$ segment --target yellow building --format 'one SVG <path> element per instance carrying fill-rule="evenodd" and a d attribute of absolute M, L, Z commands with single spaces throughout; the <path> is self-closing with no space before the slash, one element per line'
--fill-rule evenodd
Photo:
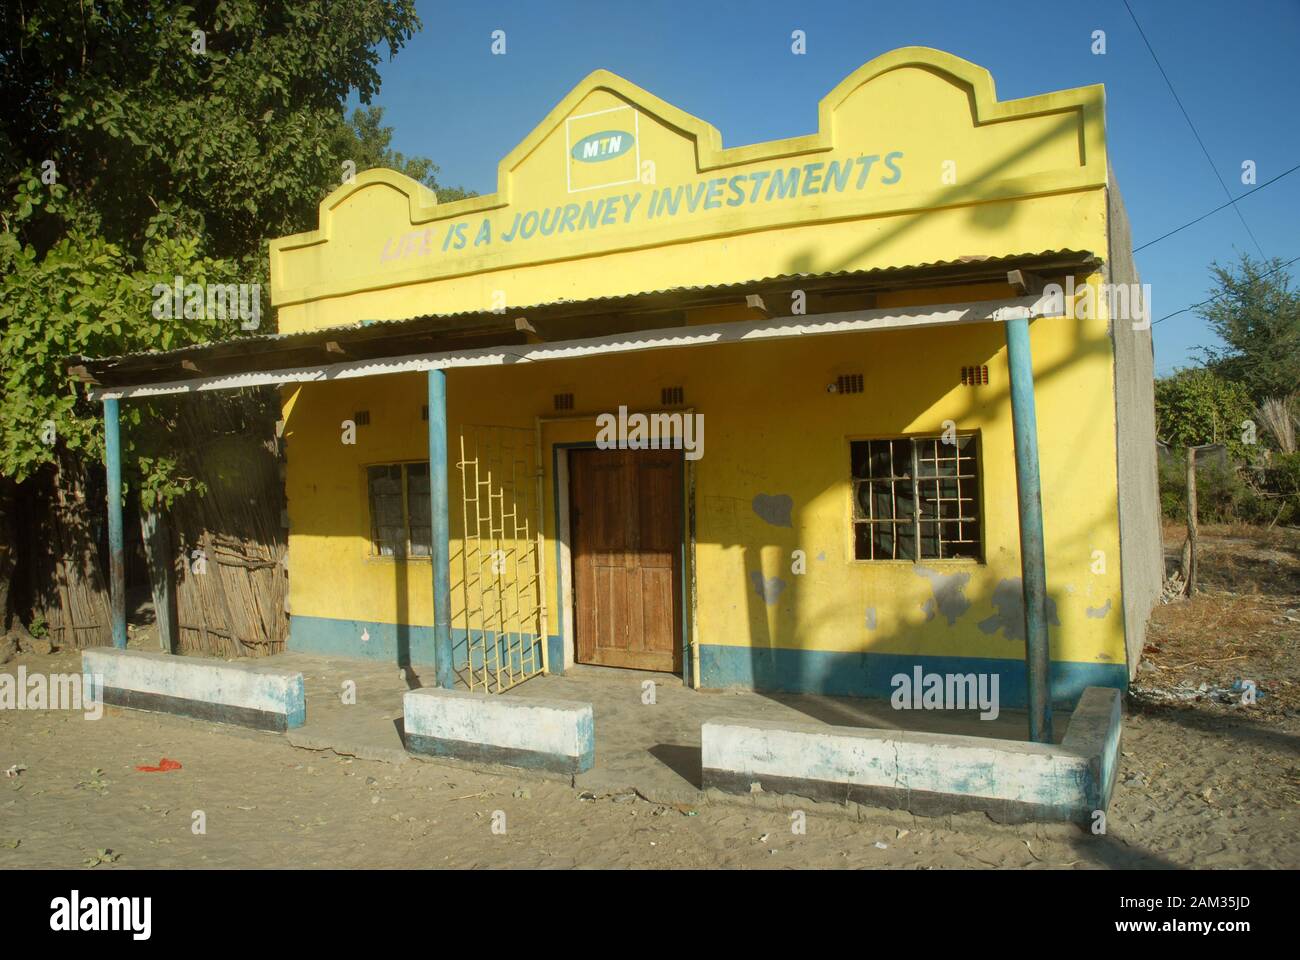
<path fill-rule="evenodd" d="M 1122 205 L 1107 166 L 1103 88 L 1094 86 L 999 102 L 987 71 L 940 51 L 906 47 L 862 65 L 821 100 L 817 132 L 788 140 L 725 148 L 719 131 L 609 72 L 591 73 L 499 165 L 497 193 L 447 204 L 393 170 L 365 170 L 321 203 L 318 230 L 272 242 L 270 267 L 278 335 L 89 367 L 115 419 L 117 397 L 281 383 L 289 502 L 290 649 L 436 665 L 441 679 L 493 690 L 580 662 L 677 672 L 691 685 L 887 697 L 896 672 L 999 673 L 1004 706 L 1024 705 L 1037 630 L 1049 637 L 1052 700 L 1071 703 L 1087 685 L 1126 685 L 1161 581 L 1149 317 L 1143 318 Z M 1041 537 L 1036 531 L 1036 476 L 1041 476 Z"/>

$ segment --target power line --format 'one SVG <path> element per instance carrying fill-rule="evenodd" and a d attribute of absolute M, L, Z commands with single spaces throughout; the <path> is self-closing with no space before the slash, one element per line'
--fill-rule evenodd
<path fill-rule="evenodd" d="M 1300 163 L 1246 192 L 1240 196 L 1172 230 L 1167 233 L 1133 249 L 1133 254 L 1153 245 L 1201 221 L 1251 195 L 1300 169 Z"/>
<path fill-rule="evenodd" d="M 1229 201 L 1233 201 L 1232 195 L 1221 176 L 1190 116 L 1184 106 L 1133 11 L 1128 0 L 1123 0 L 1124 4 L 1159 70 L 1221 187 Z M 1251 230 L 1239 208 L 1234 204 L 1230 204 L 1262 257 L 1268 259 L 1261 246 Z"/>
<path fill-rule="evenodd" d="M 1153 326 L 1165 320 L 1205 305 L 1226 296 L 1227 290 L 1200 302 L 1190 305 L 1172 313 L 1168 314 L 1153 322 Z M 1285 262 L 1270 270 L 1251 278 L 1251 282 L 1256 282 L 1269 276 L 1300 260 L 1300 255 L 1290 260 Z"/>

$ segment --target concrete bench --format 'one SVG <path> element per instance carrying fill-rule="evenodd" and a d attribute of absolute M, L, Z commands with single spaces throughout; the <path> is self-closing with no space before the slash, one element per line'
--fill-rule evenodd
<path fill-rule="evenodd" d="M 575 774 L 591 769 L 594 761 L 594 718 L 591 704 L 431 688 L 406 692 L 403 703 L 405 739 L 408 751 L 433 756 Z"/>
<path fill-rule="evenodd" d="M 707 721 L 702 727 L 703 787 L 748 795 L 757 783 L 762 790 L 842 803 L 851 802 L 902 809 L 928 817 L 977 809 L 1000 821 L 1061 820 L 1090 824 L 1094 811 L 1107 809 L 1116 774 L 1121 722 L 1119 690 L 1091 686 L 1084 691 L 1061 744 L 1055 745 L 957 735 L 723 719 Z"/>
<path fill-rule="evenodd" d="M 89 648 L 82 652 L 83 673 L 87 676 L 86 687 L 96 699 L 108 705 L 159 712 L 282 732 L 305 723 L 306 714 L 304 680 L 300 672 L 277 669 L 255 660 L 230 662 L 222 660 L 111 648 Z"/>

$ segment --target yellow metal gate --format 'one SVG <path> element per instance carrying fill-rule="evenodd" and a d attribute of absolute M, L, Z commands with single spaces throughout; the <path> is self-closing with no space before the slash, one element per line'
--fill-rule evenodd
<path fill-rule="evenodd" d="M 541 521 L 541 477 L 534 432 L 526 428 L 468 425 L 461 427 L 459 467 L 462 480 L 462 514 L 460 610 L 465 639 L 465 652 L 457 657 L 458 673 L 471 689 L 498 693 L 546 671 L 546 616 Z"/>

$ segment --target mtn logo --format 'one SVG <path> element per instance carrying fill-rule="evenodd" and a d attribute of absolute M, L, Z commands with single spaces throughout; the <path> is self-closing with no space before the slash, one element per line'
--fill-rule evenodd
<path fill-rule="evenodd" d="M 634 136 L 627 131 L 610 130 L 588 135 L 572 147 L 571 154 L 574 159 L 586 163 L 595 163 L 605 161 L 625 154 L 631 150 L 635 142 Z"/>

